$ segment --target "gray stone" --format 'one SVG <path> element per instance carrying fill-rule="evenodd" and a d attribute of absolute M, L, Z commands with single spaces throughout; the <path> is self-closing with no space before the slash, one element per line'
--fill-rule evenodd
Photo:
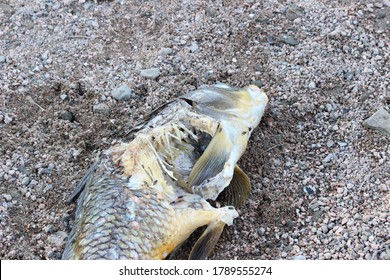
<path fill-rule="evenodd" d="M 296 19 L 304 16 L 304 10 L 303 8 L 296 5 L 290 5 L 286 10 L 285 15 L 287 19 L 292 20 L 292 21 Z"/>
<path fill-rule="evenodd" d="M 345 147 L 349 144 L 348 143 L 340 141 L 339 140 L 338 145 L 341 147 Z"/>
<path fill-rule="evenodd" d="M 68 96 L 66 94 L 62 94 L 61 96 L 60 94 L 60 99 L 63 101 L 67 99 Z"/>
<path fill-rule="evenodd" d="M 5 14 L 10 14 L 14 13 L 14 9 L 9 5 L 6 3 L 0 2 L 0 11 L 1 11 Z"/>
<path fill-rule="evenodd" d="M 332 147 L 334 145 L 334 141 L 332 140 L 328 140 L 326 145 L 327 145 L 328 148 Z"/>
<path fill-rule="evenodd" d="M 151 68 L 147 69 L 141 70 L 140 75 L 143 77 L 150 79 L 156 79 L 160 74 L 160 70 L 157 68 Z"/>
<path fill-rule="evenodd" d="M 7 114 L 5 114 L 4 119 L 5 120 L 3 120 L 5 124 L 8 124 L 12 122 L 13 120 L 14 119 Z"/>
<path fill-rule="evenodd" d="M 324 259 L 328 260 L 331 259 L 332 256 L 331 253 L 327 252 L 329 253 L 325 253 L 324 255 Z"/>
<path fill-rule="evenodd" d="M 45 193 L 53 189 L 53 185 L 52 184 L 49 184 L 44 188 L 43 192 Z"/>
<path fill-rule="evenodd" d="M 311 89 L 315 89 L 316 87 L 316 85 L 314 81 L 310 81 L 308 85 L 308 88 Z"/>
<path fill-rule="evenodd" d="M 103 103 L 100 103 L 93 106 L 93 111 L 97 113 L 106 114 L 110 113 L 110 109 L 109 106 Z"/>
<path fill-rule="evenodd" d="M 72 122 L 74 119 L 74 115 L 70 112 L 66 110 L 63 110 L 59 113 L 58 118 L 60 119 L 67 120 Z"/>
<path fill-rule="evenodd" d="M 302 255 L 296 255 L 298 256 L 294 256 L 293 259 L 294 260 L 306 260 L 306 257 Z"/>
<path fill-rule="evenodd" d="M 325 106 L 327 111 L 330 112 L 333 110 L 333 106 L 331 104 L 327 103 Z"/>
<path fill-rule="evenodd" d="M 251 83 L 254 85 L 255 85 L 260 88 L 264 86 L 264 83 L 260 80 L 256 80 Z"/>
<path fill-rule="evenodd" d="M 28 177 L 24 177 L 22 180 L 22 184 L 25 186 L 26 186 L 30 183 L 30 179 Z"/>
<path fill-rule="evenodd" d="M 197 51 L 198 49 L 198 44 L 196 42 L 192 42 L 191 46 L 190 47 L 190 51 L 193 53 Z"/>
<path fill-rule="evenodd" d="M 322 161 L 323 163 L 327 163 L 334 159 L 334 157 L 333 153 L 331 153 L 327 155 Z"/>
<path fill-rule="evenodd" d="M 5 63 L 6 61 L 6 57 L 2 55 L 0 55 L 0 63 Z"/>
<path fill-rule="evenodd" d="M 44 232 L 48 233 L 52 233 L 54 230 L 54 229 L 53 225 L 50 224 L 48 225 L 43 228 Z"/>
<path fill-rule="evenodd" d="M 312 220 L 313 222 L 318 221 L 321 217 L 323 215 L 324 211 L 325 210 L 321 209 L 319 210 L 314 212 L 312 216 Z"/>
<path fill-rule="evenodd" d="M 132 95 L 132 91 L 129 87 L 128 85 L 123 85 L 111 91 L 111 94 L 113 98 L 119 101 L 125 101 L 130 99 Z"/>
<path fill-rule="evenodd" d="M 46 61 L 48 58 L 49 53 L 50 52 L 46 51 L 42 54 L 41 55 L 41 59 L 44 61 Z"/>
<path fill-rule="evenodd" d="M 58 247 L 60 247 L 65 244 L 65 239 L 66 239 L 68 235 L 67 233 L 62 231 L 59 231 L 53 234 L 48 237 L 48 242 L 52 245 Z"/>
<path fill-rule="evenodd" d="M 266 230 L 262 227 L 261 226 L 258 230 L 258 234 L 262 236 L 264 235 Z"/>
<path fill-rule="evenodd" d="M 3 194 L 4 199 L 8 202 L 10 202 L 12 200 L 12 196 L 8 194 Z"/>
<path fill-rule="evenodd" d="M 161 48 L 158 54 L 162 56 L 166 56 L 169 55 L 174 51 L 170 48 Z"/>
<path fill-rule="evenodd" d="M 294 36 L 286 34 L 282 34 L 278 36 L 279 40 L 280 41 L 291 46 L 293 46 L 298 45 L 298 41 L 296 40 Z"/>
<path fill-rule="evenodd" d="M 364 121 L 363 122 L 363 126 L 374 129 L 378 130 L 383 133 L 389 136 L 390 136 L 390 114 L 383 108 L 381 108 L 370 117 Z"/>

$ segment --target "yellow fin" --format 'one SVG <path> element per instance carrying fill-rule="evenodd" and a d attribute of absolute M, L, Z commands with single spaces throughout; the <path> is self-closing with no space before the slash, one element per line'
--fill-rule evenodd
<path fill-rule="evenodd" d="M 190 254 L 189 259 L 192 260 L 199 260 L 206 259 L 210 253 L 213 249 L 219 238 L 224 228 L 225 224 L 226 223 L 220 222 L 216 222 L 218 223 L 213 223 L 209 225 L 199 238 L 195 244 Z"/>
<path fill-rule="evenodd" d="M 228 187 L 225 188 L 220 194 L 217 199 L 222 205 L 232 205 L 236 208 L 238 208 L 244 204 L 245 200 L 249 197 L 251 190 L 251 185 L 249 177 L 240 169 L 238 165 L 235 165 L 233 177 Z"/>
<path fill-rule="evenodd" d="M 190 173 L 188 180 L 188 186 L 190 190 L 193 186 L 197 186 L 201 184 L 206 180 L 215 176 L 222 171 L 232 149 L 232 145 L 227 136 L 222 128 L 222 126 L 218 126 L 217 131 L 204 152 L 201 157 L 197 160 Z"/>

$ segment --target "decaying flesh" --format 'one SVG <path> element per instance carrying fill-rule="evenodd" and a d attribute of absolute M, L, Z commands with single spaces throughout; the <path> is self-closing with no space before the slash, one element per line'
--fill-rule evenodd
<path fill-rule="evenodd" d="M 189 237 L 194 230 L 207 224 L 206 229 L 194 246 L 189 258 L 202 260 L 208 256 L 218 239 L 225 225 L 231 225 L 234 218 L 238 216 L 234 206 L 240 206 L 250 193 L 250 180 L 236 164 L 244 152 L 251 132 L 258 125 L 268 100 L 265 94 L 253 85 L 239 90 L 222 85 L 191 92 L 157 110 L 149 119 L 135 128 L 133 141 L 115 146 L 105 152 L 90 169 L 79 184 L 71 198 L 78 198 L 74 226 L 71 232 L 62 259 L 162 259 Z M 219 195 L 226 207 L 218 208 L 212 207 L 207 200 L 216 200 Z"/>

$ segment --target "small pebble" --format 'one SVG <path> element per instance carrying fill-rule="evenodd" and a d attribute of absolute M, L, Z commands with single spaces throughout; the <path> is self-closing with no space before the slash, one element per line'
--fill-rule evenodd
<path fill-rule="evenodd" d="M 332 160 L 334 156 L 333 153 L 331 153 L 327 155 L 322 161 L 323 163 L 327 163 L 331 161 Z"/>
<path fill-rule="evenodd" d="M 258 230 L 258 234 L 262 236 L 263 235 L 265 234 L 266 230 L 262 227 L 261 226 Z"/>
<path fill-rule="evenodd" d="M 3 120 L 5 124 L 10 124 L 13 120 L 14 119 L 7 114 L 6 113 Z"/>
<path fill-rule="evenodd" d="M 334 145 L 334 141 L 332 140 L 328 140 L 327 143 L 327 147 L 329 148 L 333 146 Z"/>
<path fill-rule="evenodd" d="M 326 260 L 330 260 L 332 257 L 331 253 L 327 252 L 329 253 L 325 253 L 324 255 L 324 259 Z"/>
<path fill-rule="evenodd" d="M 104 103 L 100 103 L 93 106 L 93 111 L 97 113 L 105 114 L 109 114 L 111 110 L 110 109 L 108 105 Z"/>
<path fill-rule="evenodd" d="M 12 196 L 8 194 L 3 194 L 4 199 L 8 202 L 10 202 L 12 200 Z"/>
<path fill-rule="evenodd" d="M 22 180 L 22 184 L 25 186 L 26 186 L 30 183 L 30 179 L 28 177 L 24 177 Z"/>
<path fill-rule="evenodd" d="M 2 55 L 0 55 L 0 63 L 5 63 L 6 61 L 6 57 Z"/>
<path fill-rule="evenodd" d="M 62 231 L 59 231 L 53 234 L 48 237 L 48 242 L 52 245 L 58 247 L 60 247 L 64 245 L 67 237 L 68 235 L 67 233 Z"/>
<path fill-rule="evenodd" d="M 73 122 L 74 121 L 74 117 L 73 113 L 66 110 L 62 110 L 62 112 L 61 110 L 58 116 L 59 119 L 65 120 Z"/>
<path fill-rule="evenodd" d="M 294 36 L 286 34 L 282 34 L 278 36 L 279 40 L 280 41 L 286 44 L 291 46 L 295 46 L 299 44 L 297 40 L 296 40 Z"/>
<path fill-rule="evenodd" d="M 370 117 L 363 122 L 363 126 L 381 131 L 381 132 L 390 136 L 390 114 L 383 108 L 382 108 L 377 111 Z"/>
<path fill-rule="evenodd" d="M 173 50 L 170 48 L 161 48 L 159 52 L 159 55 L 164 56 L 166 56 L 172 54 Z"/>
<path fill-rule="evenodd" d="M 150 79 L 155 79 L 160 76 L 160 70 L 157 68 L 149 68 L 151 69 L 147 69 L 141 70 L 140 75 L 143 77 Z"/>
<path fill-rule="evenodd" d="M 190 47 L 190 51 L 193 53 L 197 51 L 198 49 L 198 44 L 196 42 L 192 42 L 191 46 Z"/>
<path fill-rule="evenodd" d="M 132 95 L 132 91 L 129 87 L 128 85 L 123 85 L 111 91 L 111 94 L 113 98 L 119 101 L 125 101 L 130 99 Z"/>
<path fill-rule="evenodd" d="M 44 62 L 45 61 L 49 58 L 48 57 L 49 52 L 48 51 L 44 51 L 46 52 L 42 53 L 41 58 Z"/>

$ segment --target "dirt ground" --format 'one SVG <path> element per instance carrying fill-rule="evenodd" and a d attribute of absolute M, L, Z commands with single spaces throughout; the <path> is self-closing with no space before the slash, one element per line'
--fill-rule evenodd
<path fill-rule="evenodd" d="M 389 34 L 388 25 L 381 34 L 375 31 L 383 18 L 371 16 L 385 10 L 385 20 L 389 20 L 389 7 L 380 0 L 368 10 L 366 3 L 351 1 L 218 1 L 208 4 L 204 1 L 169 1 L 165 4 L 151 1 L 49 1 L 53 6 L 0 0 L 12 10 L 1 9 L 1 53 L 7 60 L 0 64 L 0 194 L 0 259 L 60 259 L 66 238 L 72 226 L 75 205 L 65 203 L 97 153 L 124 139 L 131 127 L 160 105 L 202 85 L 220 82 L 235 86 L 243 86 L 253 83 L 262 87 L 270 97 L 269 105 L 258 128 L 254 130 L 246 152 L 238 163 L 251 179 L 253 189 L 250 198 L 239 211 L 240 215 L 231 227 L 226 228 L 209 259 L 364 259 L 389 258 L 389 187 L 390 183 L 389 138 L 381 133 L 363 127 L 360 123 L 380 107 L 389 108 L 389 47 L 381 44 Z M 360 37 L 355 38 L 353 33 L 334 39 L 321 33 L 358 18 L 363 34 L 376 41 L 381 61 L 369 56 L 367 64 L 354 54 L 355 50 L 362 54 L 373 47 L 360 44 Z M 133 90 L 129 101 L 116 101 L 109 92 L 125 83 Z M 171 258 L 186 259 L 198 232 Z M 161 73 L 156 79 L 148 79 L 139 75 L 139 69 L 158 67 Z M 100 103 L 108 104 L 110 111 L 102 114 L 93 110 L 93 106 Z M 293 34 L 298 44 L 284 42 L 281 33 Z M 295 11 L 296 17 L 288 10 L 293 4 L 303 8 Z M 170 47 L 173 53 L 161 55 L 160 48 Z M 372 75 L 355 69 L 372 68 Z M 343 15 L 332 20 L 332 15 L 339 12 Z M 350 80 L 347 75 L 350 68 L 354 75 Z M 344 44 L 352 49 L 343 52 Z M 57 10 L 52 7 L 61 2 Z M 43 54 L 49 50 L 48 58 Z"/>

